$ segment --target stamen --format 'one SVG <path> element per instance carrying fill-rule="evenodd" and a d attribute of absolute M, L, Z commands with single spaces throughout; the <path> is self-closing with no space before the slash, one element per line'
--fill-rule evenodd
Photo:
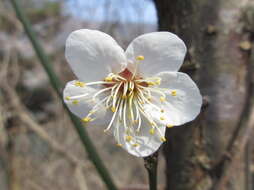
<path fill-rule="evenodd" d="M 113 112 L 117 111 L 116 110 L 116 109 L 113 105 L 111 108 L 112 113 Z"/>
<path fill-rule="evenodd" d="M 157 83 L 150 81 L 149 81 L 146 83 L 150 86 L 153 86 Z"/>
<path fill-rule="evenodd" d="M 125 140 L 128 142 L 130 142 L 132 140 L 132 136 L 128 136 L 130 135 L 126 136 Z"/>
<path fill-rule="evenodd" d="M 116 84 L 116 82 L 112 82 L 102 81 L 96 81 L 98 82 L 94 82 L 86 83 L 86 86 L 96 85 L 105 84 Z"/>
<path fill-rule="evenodd" d="M 136 100 L 134 100 L 135 111 L 136 113 L 136 117 L 135 121 L 138 121 L 135 123 L 138 123 L 138 127 L 137 127 L 136 131 L 139 132 L 141 127 L 141 119 L 138 107 Z"/>
<path fill-rule="evenodd" d="M 113 81 L 113 77 L 108 76 L 108 78 L 107 76 L 104 80 L 107 82 L 112 82 Z"/>
<path fill-rule="evenodd" d="M 168 127 L 166 128 L 171 128 L 175 126 L 173 125 L 169 124 L 165 125 Z"/>
<path fill-rule="evenodd" d="M 177 95 L 177 91 L 176 90 L 172 90 L 171 93 L 172 96 L 176 96 Z"/>
<path fill-rule="evenodd" d="M 117 104 L 116 109 L 116 110 L 113 115 L 111 120 L 108 126 L 104 131 L 105 132 L 107 132 L 111 127 L 114 121 L 117 114 L 117 111 L 122 100 L 120 98 Z"/>
<path fill-rule="evenodd" d="M 160 78 L 156 80 L 155 83 L 156 85 L 160 85 L 161 83 L 161 78 Z"/>
<path fill-rule="evenodd" d="M 124 145 L 117 143 L 116 146 L 121 147 Z"/>
<path fill-rule="evenodd" d="M 152 127 L 149 131 L 149 132 L 152 136 L 155 132 L 155 129 L 153 128 Z"/>
<path fill-rule="evenodd" d="M 102 104 L 113 112 L 111 120 L 106 128 L 104 132 L 108 131 L 114 123 L 116 127 L 117 146 L 121 147 L 119 130 L 120 126 L 123 126 L 126 132 L 125 141 L 130 143 L 134 147 L 139 146 L 137 135 L 141 128 L 143 117 L 151 124 L 149 131 L 150 135 L 158 134 L 162 142 L 166 141 L 165 137 L 160 128 L 161 122 L 156 119 L 155 121 L 153 117 L 148 111 L 147 113 L 145 109 L 147 105 L 159 113 L 164 113 L 164 110 L 155 98 L 158 97 L 162 103 L 166 100 L 166 94 L 169 93 L 167 89 L 154 87 L 159 84 L 160 86 L 161 78 L 157 77 L 153 77 L 142 79 L 137 79 L 136 76 L 138 61 L 144 60 L 144 56 L 141 55 L 136 57 L 137 62 L 134 63 L 136 67 L 131 78 L 126 78 L 126 79 L 119 75 L 111 73 L 101 81 L 86 83 L 78 81 L 74 85 L 82 87 L 92 85 L 104 85 L 104 88 L 100 89 L 92 96 L 87 93 L 76 96 L 66 96 L 65 99 L 70 100 L 75 104 L 83 100 L 83 98 L 94 100 L 95 105 L 89 112 L 87 116 L 81 120 L 86 123 L 96 119 L 95 113 L 100 109 Z M 165 120 L 166 118 L 161 114 L 160 120 Z M 171 91 L 171 95 L 176 94 L 176 91 Z"/>
<path fill-rule="evenodd" d="M 135 147 L 140 146 L 138 145 L 140 144 L 136 143 L 131 146 Z"/>
<path fill-rule="evenodd" d="M 131 121 L 134 122 L 134 116 L 132 107 L 133 103 L 132 101 L 134 96 L 133 97 L 133 93 L 129 99 L 129 108 Z"/>
<path fill-rule="evenodd" d="M 66 98 L 64 99 L 69 100 L 73 100 L 80 99 L 87 96 L 89 94 L 87 93 L 83 94 L 74 96 L 66 96 Z"/>
<path fill-rule="evenodd" d="M 86 123 L 91 121 L 93 119 L 89 117 L 85 117 L 81 120 Z"/>
<path fill-rule="evenodd" d="M 140 55 L 136 57 L 136 61 L 137 60 L 141 61 L 144 60 L 144 56 Z"/>
<path fill-rule="evenodd" d="M 162 142 L 166 142 L 166 138 L 165 137 L 161 137 L 160 139 Z"/>
<path fill-rule="evenodd" d="M 85 85 L 85 83 L 83 83 L 85 82 L 75 81 L 75 86 L 79 87 L 77 86 L 81 87 L 84 87 Z"/>
<path fill-rule="evenodd" d="M 161 102 L 165 102 L 166 100 L 166 98 L 162 96 L 161 95 L 160 100 Z"/>
<path fill-rule="evenodd" d="M 111 107 L 116 107 L 115 104 L 116 106 L 116 102 L 118 98 L 117 97 L 119 91 L 121 86 L 122 86 L 123 82 L 121 82 L 116 89 L 114 94 L 113 97 L 113 101 L 112 105 L 114 105 Z"/>
<path fill-rule="evenodd" d="M 73 99 L 72 104 L 76 105 L 80 102 L 78 100 L 74 100 Z"/>
<path fill-rule="evenodd" d="M 108 87 L 110 88 L 105 88 L 101 90 L 94 94 L 95 95 L 91 98 L 95 101 L 96 101 L 96 97 L 102 93 L 104 93 L 104 92 L 112 89 L 112 87 Z"/>

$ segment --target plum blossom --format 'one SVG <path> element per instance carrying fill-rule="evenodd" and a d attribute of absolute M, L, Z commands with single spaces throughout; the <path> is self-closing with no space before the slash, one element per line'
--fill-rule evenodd
<path fill-rule="evenodd" d="M 103 132 L 112 131 L 116 141 L 116 145 L 123 148 L 133 155 L 140 157 L 148 156 L 155 152 L 165 140 L 165 130 L 174 126 L 178 126 L 193 120 L 200 112 L 202 101 L 199 89 L 188 75 L 181 72 L 177 72 L 182 64 L 186 53 L 186 47 L 183 41 L 173 33 L 167 32 L 155 32 L 142 35 L 133 40 L 125 51 L 120 47 L 112 37 L 102 32 L 94 30 L 82 29 L 71 33 L 67 39 L 65 53 L 67 61 L 78 79 L 67 83 L 63 92 L 64 100 L 69 109 L 87 125 L 104 126 Z"/>

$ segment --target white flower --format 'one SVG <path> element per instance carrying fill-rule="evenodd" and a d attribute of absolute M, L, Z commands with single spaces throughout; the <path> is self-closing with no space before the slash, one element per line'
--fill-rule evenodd
<path fill-rule="evenodd" d="M 165 134 L 166 126 L 171 127 L 181 125 L 192 120 L 199 114 L 202 102 L 202 98 L 196 85 L 189 76 L 181 72 L 177 72 L 182 64 L 186 53 L 186 47 L 183 41 L 173 34 L 169 32 L 155 32 L 142 35 L 133 40 L 125 52 L 115 41 L 112 37 L 102 32 L 94 30 L 83 29 L 72 32 L 69 36 L 66 42 L 66 58 L 79 80 L 68 82 L 64 90 L 64 101 L 72 112 L 79 117 L 86 123 L 92 125 L 98 125 L 107 124 L 104 133 L 112 129 L 118 146 L 122 147 L 132 154 L 139 157 L 144 157 L 149 155 L 156 151 L 165 140 Z"/>

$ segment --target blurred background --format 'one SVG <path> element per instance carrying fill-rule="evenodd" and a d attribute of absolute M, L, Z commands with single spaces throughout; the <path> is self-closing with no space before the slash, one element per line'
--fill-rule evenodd
<path fill-rule="evenodd" d="M 181 71 L 189 74 L 198 85 L 204 98 L 204 104 L 200 116 L 194 121 L 185 125 L 167 130 L 167 141 L 160 150 L 158 173 L 158 189 L 179 190 L 253 190 L 254 169 L 253 160 L 254 144 L 252 139 L 254 124 L 254 50 L 253 46 L 254 32 L 254 0 L 246 0 L 129 0 L 19 0 L 20 5 L 31 23 L 36 35 L 52 62 L 52 66 L 63 83 L 75 79 L 65 59 L 64 48 L 66 38 L 72 31 L 82 28 L 96 29 L 111 34 L 124 49 L 134 38 L 142 34 L 159 30 L 174 32 L 182 38 L 187 45 L 188 51 L 184 64 Z M 89 159 L 71 122 L 56 94 L 53 90 L 45 73 L 21 24 L 17 18 L 9 0 L 0 0 L 0 190 L 40 190 L 44 189 L 55 190 L 59 189 L 84 190 L 107 189 Z M 132 156 L 120 148 L 116 147 L 114 137 L 103 133 L 103 126 L 94 126 L 87 129 L 100 155 L 116 184 L 122 190 L 143 190 L 148 189 L 148 179 L 143 160 Z"/>

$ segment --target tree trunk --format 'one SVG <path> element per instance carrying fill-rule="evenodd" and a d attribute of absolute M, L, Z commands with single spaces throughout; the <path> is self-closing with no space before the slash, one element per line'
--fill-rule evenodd
<path fill-rule="evenodd" d="M 183 126 L 167 129 L 167 137 L 168 141 L 164 147 L 167 166 L 167 189 L 174 190 L 209 190 L 221 174 L 219 169 L 214 167 L 223 155 L 230 140 L 236 129 L 236 125 L 239 119 L 245 100 L 245 79 L 247 66 L 248 54 L 238 46 L 247 36 L 242 30 L 243 22 L 241 19 L 244 8 L 250 5 L 251 0 L 160 0 L 154 0 L 157 9 L 158 19 L 158 26 L 160 31 L 170 31 L 179 35 L 186 42 L 188 49 L 188 54 L 185 61 L 185 65 L 195 65 L 196 71 L 188 70 L 183 72 L 188 72 L 197 83 L 201 90 L 202 95 L 208 97 L 209 104 L 195 121 Z M 243 155 L 234 170 L 237 176 L 233 176 L 225 189 L 236 190 L 244 189 L 244 176 Z M 243 47 L 241 48 L 247 50 L 248 48 Z"/>

